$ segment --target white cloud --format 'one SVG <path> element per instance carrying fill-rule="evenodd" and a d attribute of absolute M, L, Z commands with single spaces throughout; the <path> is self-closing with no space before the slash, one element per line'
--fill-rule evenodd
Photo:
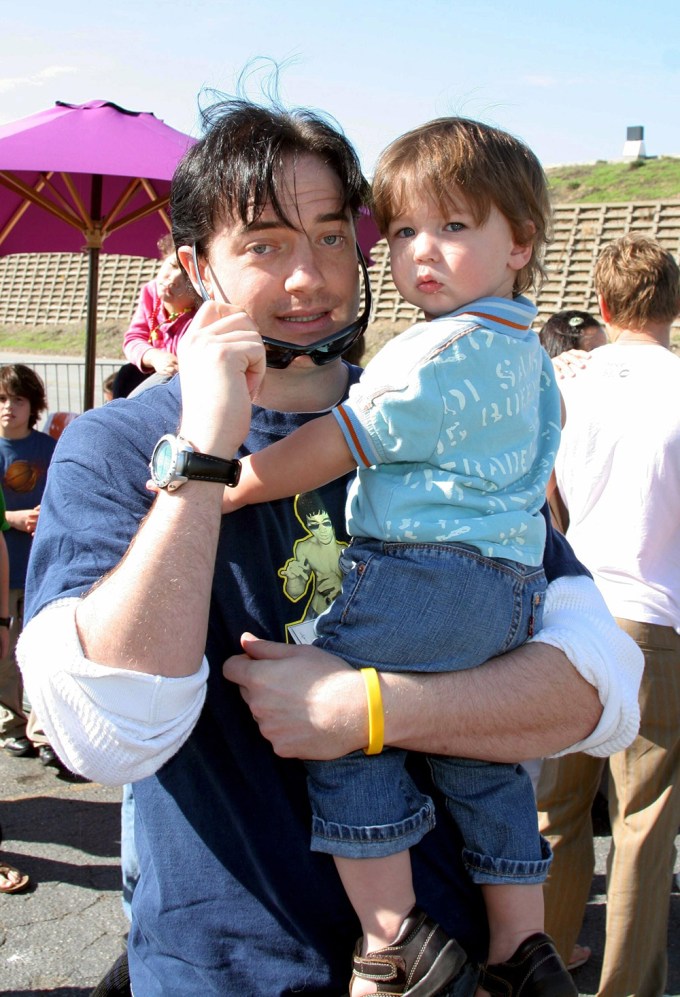
<path fill-rule="evenodd" d="M 0 78 L 0 93 L 4 93 L 12 91 L 24 86 L 41 86 L 45 83 L 59 76 L 75 73 L 78 70 L 73 66 L 60 66 L 48 66 L 36 73 L 29 76 Z"/>

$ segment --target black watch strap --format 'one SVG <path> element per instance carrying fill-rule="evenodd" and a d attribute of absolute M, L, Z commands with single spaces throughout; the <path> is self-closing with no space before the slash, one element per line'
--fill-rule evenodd
<path fill-rule="evenodd" d="M 12 617 L 0 617 L 0 627 L 10 628 L 12 619 Z"/>
<path fill-rule="evenodd" d="M 222 483 L 229 487 L 235 487 L 240 479 L 241 469 L 241 462 L 235 458 L 230 460 L 194 451 L 186 453 L 184 474 L 192 480 L 199 480 Z"/>

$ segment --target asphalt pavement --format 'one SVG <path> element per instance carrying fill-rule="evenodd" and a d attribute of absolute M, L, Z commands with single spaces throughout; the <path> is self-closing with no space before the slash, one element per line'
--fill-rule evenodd
<path fill-rule="evenodd" d="M 123 949 L 127 924 L 120 903 L 120 789 L 66 778 L 52 768 L 44 768 L 37 758 L 13 758 L 0 748 L 0 818 L 4 834 L 2 858 L 31 876 L 31 887 L 24 893 L 0 896 L 0 993 L 6 997 L 89 997 L 89 993 Z M 604 936 L 605 904 L 604 868 L 610 840 L 604 832 L 595 838 L 597 862 L 593 888 L 580 941 L 594 949 L 590 962 L 573 974 L 581 995 L 590 997 L 596 993 Z M 667 995 L 680 995 L 680 893 L 675 885 L 671 898 Z"/>

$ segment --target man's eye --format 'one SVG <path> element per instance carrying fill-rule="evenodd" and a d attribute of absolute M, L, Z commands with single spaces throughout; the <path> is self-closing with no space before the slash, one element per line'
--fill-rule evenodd
<path fill-rule="evenodd" d="M 330 234 L 323 237 L 322 241 L 324 245 L 333 246 L 340 245 L 345 241 L 344 237 L 338 234 Z"/>
<path fill-rule="evenodd" d="M 266 255 L 272 251 L 273 247 L 267 244 L 256 244 L 249 247 L 249 251 L 255 255 L 259 255 L 261 256 Z"/>

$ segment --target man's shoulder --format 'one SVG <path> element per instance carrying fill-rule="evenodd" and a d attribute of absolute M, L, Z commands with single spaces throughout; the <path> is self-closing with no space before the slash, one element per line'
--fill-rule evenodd
<path fill-rule="evenodd" d="M 60 439 L 57 457 L 61 460 L 79 455 L 84 456 L 88 453 L 105 453 L 110 447 L 121 446 L 147 450 L 151 439 L 155 442 L 164 433 L 176 430 L 179 417 L 179 396 L 177 388 L 168 384 L 162 384 L 135 398 L 118 399 L 84 413 L 71 424 Z"/>

